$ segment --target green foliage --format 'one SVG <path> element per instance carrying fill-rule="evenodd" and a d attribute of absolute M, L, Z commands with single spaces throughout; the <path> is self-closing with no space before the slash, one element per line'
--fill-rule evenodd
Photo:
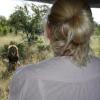
<path fill-rule="evenodd" d="M 15 28 L 15 33 L 17 33 L 19 31 L 24 31 L 22 32 L 26 34 L 26 37 L 29 43 L 34 41 L 35 39 L 35 34 L 38 35 L 41 33 L 42 33 L 42 26 L 41 22 L 44 15 L 46 15 L 46 13 L 48 10 L 48 6 L 45 5 L 41 6 L 37 6 L 32 4 L 31 6 L 25 5 L 23 6 L 25 7 L 17 6 L 14 13 L 12 13 L 9 19 L 9 25 Z M 31 10 L 31 15 L 29 10 L 28 8 L 32 9 Z"/>
<path fill-rule="evenodd" d="M 4 36 L 7 35 L 7 34 L 9 30 L 8 20 L 3 16 L 0 16 L 0 36 Z"/>
<path fill-rule="evenodd" d="M 0 16 L 0 26 L 2 26 L 2 27 L 7 25 L 7 21 L 5 17 L 4 16 Z"/>
<path fill-rule="evenodd" d="M 8 45 L 4 45 L 4 47 L 1 47 L 0 50 L 0 56 L 3 58 L 1 59 L 6 59 L 7 57 Z"/>
<path fill-rule="evenodd" d="M 95 28 L 94 29 L 94 33 L 91 39 L 92 39 L 91 44 L 92 50 L 93 48 L 94 53 L 96 56 L 100 56 L 100 44 L 99 46 L 100 42 L 100 24 L 98 24 L 95 22 L 94 21 Z"/>
<path fill-rule="evenodd" d="M 95 33 L 94 31 L 95 35 L 100 36 L 100 25 L 98 24 L 96 24 L 95 29 Z"/>
<path fill-rule="evenodd" d="M 9 33 L 12 33 L 13 32 L 13 28 L 11 26 L 9 29 Z"/>
<path fill-rule="evenodd" d="M 2 35 L 7 35 L 8 32 L 6 31 L 8 31 L 6 26 L 5 28 L 4 26 L 2 33 L 4 34 Z"/>
<path fill-rule="evenodd" d="M 25 44 L 21 43 L 23 44 L 19 44 L 17 45 L 19 53 L 20 60 L 23 60 L 26 56 L 26 48 Z"/>
<path fill-rule="evenodd" d="M 18 31 L 23 29 L 23 26 L 26 22 L 26 17 L 23 11 L 19 10 L 17 10 L 12 14 L 10 15 L 9 24 L 9 25 L 15 29 L 15 30 L 16 35 Z"/>

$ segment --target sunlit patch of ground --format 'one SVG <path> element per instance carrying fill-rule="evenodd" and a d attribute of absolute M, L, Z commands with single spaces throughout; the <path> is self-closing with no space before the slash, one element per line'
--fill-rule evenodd
<path fill-rule="evenodd" d="M 0 36 L 0 47 L 5 46 L 3 45 L 8 44 L 12 41 L 15 41 L 16 43 L 20 43 L 23 39 L 21 35 L 9 34 L 5 36 Z"/>

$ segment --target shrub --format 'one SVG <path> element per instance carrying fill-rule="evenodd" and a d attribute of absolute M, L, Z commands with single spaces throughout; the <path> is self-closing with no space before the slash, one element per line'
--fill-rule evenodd
<path fill-rule="evenodd" d="M 7 35 L 7 29 L 8 28 L 4 27 L 2 33 L 4 34 L 2 35 Z"/>
<path fill-rule="evenodd" d="M 26 55 L 26 46 L 23 42 L 22 44 L 18 44 L 17 46 L 19 51 L 19 56 L 22 61 L 25 57 Z"/>

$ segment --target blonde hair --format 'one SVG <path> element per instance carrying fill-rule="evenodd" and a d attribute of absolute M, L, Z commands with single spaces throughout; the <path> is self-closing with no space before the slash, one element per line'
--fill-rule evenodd
<path fill-rule="evenodd" d="M 70 56 L 76 61 L 80 64 L 86 64 L 88 57 L 90 48 L 89 43 L 90 37 L 93 32 L 93 21 L 92 14 L 90 8 L 85 0 L 76 0 L 78 1 L 72 0 L 56 0 L 56 1 L 52 7 L 51 10 L 50 14 L 48 15 L 47 26 L 47 34 L 49 39 L 50 39 L 52 47 L 54 51 L 55 56 Z"/>

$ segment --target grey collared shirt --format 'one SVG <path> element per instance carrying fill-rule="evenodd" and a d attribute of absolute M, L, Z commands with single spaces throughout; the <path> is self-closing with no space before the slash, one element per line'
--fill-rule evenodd
<path fill-rule="evenodd" d="M 9 100 L 100 100 L 100 59 L 95 57 L 91 58 L 90 62 L 88 62 L 87 66 L 80 67 L 73 63 L 72 61 L 65 57 L 56 57 L 45 61 L 43 61 L 38 64 L 27 65 L 17 70 L 11 82 L 9 97 Z"/>

